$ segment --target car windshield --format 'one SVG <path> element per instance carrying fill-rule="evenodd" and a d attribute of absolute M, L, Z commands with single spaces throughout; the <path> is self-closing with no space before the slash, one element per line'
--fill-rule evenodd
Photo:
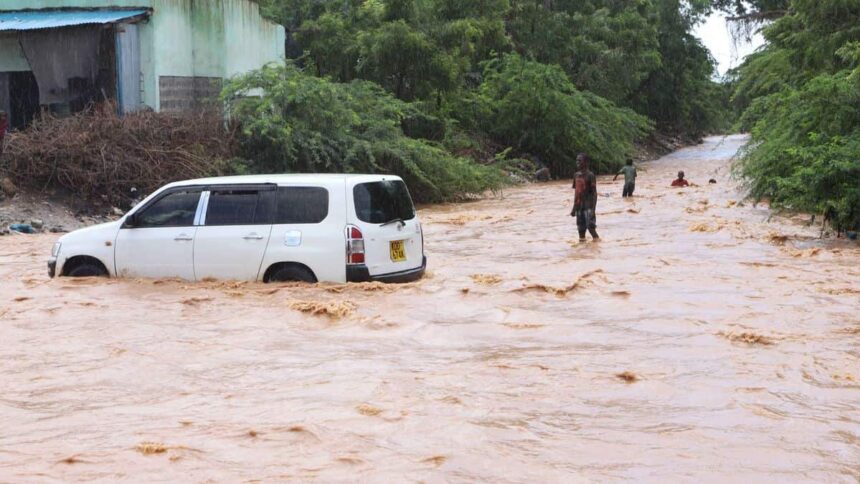
<path fill-rule="evenodd" d="M 407 188 L 404 182 L 399 180 L 386 180 L 359 184 L 354 187 L 354 199 L 357 217 L 363 222 L 381 224 L 400 219 L 404 221 L 415 218 L 415 210 Z"/>

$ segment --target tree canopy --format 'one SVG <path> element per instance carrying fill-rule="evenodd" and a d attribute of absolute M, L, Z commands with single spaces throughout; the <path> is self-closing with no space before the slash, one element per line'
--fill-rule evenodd
<path fill-rule="evenodd" d="M 655 129 L 672 134 L 698 136 L 727 126 L 726 92 L 714 79 L 714 60 L 692 31 L 712 6 L 707 0 L 478 0 L 467 2 L 446 0 L 259 0 L 264 14 L 286 26 L 292 66 L 278 75 L 291 81 L 261 85 L 269 109 L 279 108 L 285 127 L 304 122 L 303 114 L 271 103 L 287 103 L 289 99 L 270 90 L 297 84 L 348 93 L 361 89 L 363 103 L 397 106 L 385 121 L 406 140 L 422 143 L 448 156 L 487 169 L 529 168 L 529 159 L 548 164 L 557 177 L 570 173 L 578 150 L 588 152 L 602 171 L 614 170 L 633 152 L 633 143 Z M 344 116 L 375 108 L 339 102 L 322 106 L 332 125 L 313 125 L 314 135 L 341 154 L 356 149 L 353 142 L 344 140 Z M 350 158 L 356 164 L 316 163 L 318 152 L 293 151 L 287 169 L 381 169 L 369 161 L 378 157 Z M 244 86 L 233 83 L 228 98 Z M 260 154 L 248 151 L 248 158 L 261 159 Z M 292 141 L 271 139 L 272 146 Z M 434 198 L 449 196 L 443 188 Z M 242 111 L 238 117 L 253 123 Z M 274 76 L 274 70 L 259 74 Z"/>
<path fill-rule="evenodd" d="M 777 18 L 762 29 L 768 43 L 732 73 L 735 89 L 732 101 L 741 112 L 740 127 L 751 132 L 752 140 L 745 152 L 740 169 L 749 181 L 752 193 L 756 198 L 768 198 L 777 206 L 823 214 L 839 228 L 860 228 L 860 3 L 850 0 L 785 0 L 758 2 L 741 7 L 726 1 L 726 8 L 740 15 Z"/>

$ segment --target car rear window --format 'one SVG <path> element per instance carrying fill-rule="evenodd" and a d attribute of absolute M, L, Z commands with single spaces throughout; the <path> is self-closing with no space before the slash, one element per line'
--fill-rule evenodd
<path fill-rule="evenodd" d="M 329 193 L 325 188 L 317 187 L 279 187 L 278 192 L 278 198 L 275 224 L 313 224 L 320 223 L 328 216 L 329 206 Z"/>
<path fill-rule="evenodd" d="M 379 224 L 386 223 L 397 219 L 408 220 L 415 218 L 415 210 L 405 182 L 398 180 L 386 180 L 359 184 L 354 187 L 353 194 L 357 217 L 363 222 Z"/>

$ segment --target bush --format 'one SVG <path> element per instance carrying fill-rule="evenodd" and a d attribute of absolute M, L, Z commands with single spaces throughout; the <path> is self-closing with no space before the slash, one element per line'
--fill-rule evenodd
<path fill-rule="evenodd" d="M 65 118 L 44 115 L 25 130 L 7 134 L 7 146 L 1 160 L 0 170 L 20 185 L 34 188 L 59 187 L 85 198 L 104 200 L 119 205 L 129 200 L 132 186 L 145 194 L 171 181 L 227 174 L 233 171 L 227 162 L 232 156 L 234 148 L 234 133 L 225 129 L 222 115 L 214 110 L 180 114 L 136 113 L 120 117 L 109 104 L 102 109 L 94 109 Z"/>
<path fill-rule="evenodd" d="M 493 167 L 478 165 L 470 160 L 452 155 L 441 146 L 427 140 L 409 138 L 403 130 L 404 119 L 433 119 L 418 112 L 415 106 L 397 99 L 377 85 L 367 81 L 339 83 L 307 75 L 293 65 L 270 66 L 234 79 L 225 87 L 224 96 L 231 117 L 241 128 L 239 135 L 239 152 L 251 171 L 281 173 L 304 172 L 391 173 L 401 176 L 407 181 L 417 202 L 430 202 L 457 199 L 498 187 L 503 179 L 499 170 Z"/>
<path fill-rule="evenodd" d="M 577 90 L 561 68 L 526 60 L 514 53 L 484 64 L 484 82 L 479 89 L 478 101 L 482 106 L 468 110 L 467 113 L 479 113 L 480 119 L 464 119 L 464 125 L 479 124 L 498 141 L 520 152 L 537 154 L 544 160 L 555 176 L 570 176 L 575 170 L 575 160 L 578 152 L 586 152 L 594 160 L 591 169 L 605 173 L 616 171 L 633 151 L 633 141 L 649 133 L 650 123 L 646 118 L 594 94 Z"/>

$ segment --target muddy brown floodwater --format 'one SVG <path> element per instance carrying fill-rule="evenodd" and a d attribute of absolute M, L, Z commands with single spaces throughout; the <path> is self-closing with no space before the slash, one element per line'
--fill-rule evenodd
<path fill-rule="evenodd" d="M 0 481 L 132 480 L 233 481 L 249 480 L 570 482 L 580 480 L 703 480 L 854 481 L 860 478 L 860 254 L 857 243 L 817 240 L 818 229 L 743 203 L 729 179 L 728 163 L 744 138 L 715 138 L 641 167 L 635 199 L 621 200 L 621 183 L 601 177 L 597 223 L 603 242 L 578 244 L 569 211 L 572 195 L 567 182 L 507 189 L 500 198 L 423 209 L 431 276 L 414 285 L 305 286 L 134 280 L 48 280 L 44 264 L 54 236 L 8 236 L 0 239 Z M 684 190 L 666 187 L 680 168 L 699 186 Z"/>

